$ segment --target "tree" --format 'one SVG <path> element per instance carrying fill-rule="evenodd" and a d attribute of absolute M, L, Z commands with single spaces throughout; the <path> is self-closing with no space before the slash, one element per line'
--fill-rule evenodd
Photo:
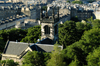
<path fill-rule="evenodd" d="M 91 16 L 92 17 L 87 19 L 88 22 L 92 22 L 93 21 L 93 17 Z"/>
<path fill-rule="evenodd" d="M 62 54 L 61 53 L 61 48 L 59 48 L 57 44 L 55 44 L 54 49 L 54 51 L 52 51 L 51 58 L 52 59 L 48 60 L 48 62 L 47 66 L 66 66 L 66 64 L 67 63 L 63 62 L 64 58 Z"/>
<path fill-rule="evenodd" d="M 2 37 L 0 37 L 0 52 L 4 52 L 3 51 L 5 44 L 5 43 Z"/>
<path fill-rule="evenodd" d="M 7 31 L 8 30 L 0 30 L 0 37 L 2 37 L 5 43 L 7 40 L 7 36 L 9 35 Z"/>
<path fill-rule="evenodd" d="M 84 31 L 86 31 L 92 29 L 92 25 L 89 23 L 76 22 L 77 35 L 77 37 L 81 39 L 82 34 L 83 36 Z"/>
<path fill-rule="evenodd" d="M 27 31 L 20 29 L 12 28 L 14 29 L 7 30 L 8 35 L 9 33 L 8 37 L 9 35 L 9 40 L 12 41 L 17 41 L 15 40 L 21 41 L 21 39 L 25 37 L 27 32 Z"/>
<path fill-rule="evenodd" d="M 45 66 L 44 61 L 44 57 L 42 53 L 40 52 L 34 51 L 30 52 L 30 51 L 23 57 L 22 66 Z"/>
<path fill-rule="evenodd" d="M 76 42 L 78 38 L 75 37 L 77 37 L 76 34 L 77 34 L 76 31 L 76 23 L 72 21 L 68 21 L 64 22 L 64 24 L 60 24 L 59 27 L 58 32 L 59 30 L 58 34 L 59 32 L 59 44 L 61 44 L 62 46 L 62 44 L 66 46 L 67 46 L 75 42 L 75 40 Z M 63 38 L 63 39 L 62 40 L 62 38 Z"/>
<path fill-rule="evenodd" d="M 92 20 L 93 29 L 94 28 L 100 28 L 100 20 L 98 19 L 94 20 Z"/>
<path fill-rule="evenodd" d="M 83 4 L 83 2 L 81 1 L 72 1 L 73 4 Z"/>
<path fill-rule="evenodd" d="M 9 66 L 16 66 L 20 65 L 16 62 L 15 62 L 12 60 L 6 59 L 8 60 L 1 60 L 1 62 L 0 62 L 2 65 Z"/>
<path fill-rule="evenodd" d="M 100 29 L 98 28 L 94 29 L 93 29 L 86 31 L 82 37 L 82 41 L 83 40 L 86 42 L 86 46 L 89 46 L 87 47 L 91 49 L 89 50 L 93 50 L 94 47 L 94 49 L 98 47 L 100 43 Z"/>
<path fill-rule="evenodd" d="M 20 41 L 22 42 L 26 42 L 30 41 L 32 43 L 36 43 L 38 38 L 39 40 L 41 37 L 41 27 L 39 26 L 35 26 L 28 29 L 28 31 L 27 36 Z"/>
<path fill-rule="evenodd" d="M 45 10 L 46 12 L 47 6 L 44 6 L 43 5 L 42 10 Z"/>
<path fill-rule="evenodd" d="M 79 41 L 78 41 L 66 47 L 62 52 L 64 55 L 64 60 L 67 64 L 71 64 L 72 65 L 74 63 L 76 63 L 76 61 L 80 61 L 78 63 L 79 66 L 85 65 L 86 63 L 86 59 L 85 61 L 86 55 L 84 51 L 84 42 L 85 41 L 81 40 Z"/>
<path fill-rule="evenodd" d="M 70 1 L 68 0 L 68 1 L 65 2 L 70 3 Z"/>
<path fill-rule="evenodd" d="M 99 47 L 92 52 L 91 51 L 87 57 L 87 60 L 88 66 L 100 66 L 100 47 Z"/>
<path fill-rule="evenodd" d="M 80 66 L 79 63 L 80 63 L 76 58 L 75 60 L 71 60 L 73 61 L 68 65 L 71 66 Z"/>

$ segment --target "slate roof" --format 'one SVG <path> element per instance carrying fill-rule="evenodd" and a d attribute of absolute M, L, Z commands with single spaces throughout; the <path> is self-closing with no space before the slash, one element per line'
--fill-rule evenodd
<path fill-rule="evenodd" d="M 30 48 L 34 51 L 38 51 L 41 52 L 39 51 L 44 52 L 49 52 L 53 51 L 53 47 L 54 45 L 41 44 L 33 44 L 35 45 L 31 45 Z"/>
<path fill-rule="evenodd" d="M 55 45 L 45 44 L 41 44 L 35 43 L 31 43 L 27 44 L 29 43 L 18 42 L 8 41 L 4 50 L 4 54 L 18 55 L 19 55 L 25 50 L 29 47 L 30 47 L 30 49 L 34 51 L 45 52 L 49 52 L 53 51 L 53 46 Z M 63 46 L 58 46 L 61 47 Z M 29 46 L 29 44 L 30 44 L 30 45 Z"/>
<path fill-rule="evenodd" d="M 19 55 L 28 47 L 28 43 L 16 42 L 9 41 L 7 48 L 4 53 L 6 54 Z"/>

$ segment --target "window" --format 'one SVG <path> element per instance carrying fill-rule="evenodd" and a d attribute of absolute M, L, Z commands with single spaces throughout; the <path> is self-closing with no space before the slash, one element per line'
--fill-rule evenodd
<path fill-rule="evenodd" d="M 50 26 L 49 28 L 47 24 L 45 27 L 44 25 L 45 34 L 50 34 Z"/>
<path fill-rule="evenodd" d="M 55 34 L 59 33 L 57 32 L 58 30 L 57 31 L 57 26 L 56 24 L 54 30 L 55 28 Z"/>

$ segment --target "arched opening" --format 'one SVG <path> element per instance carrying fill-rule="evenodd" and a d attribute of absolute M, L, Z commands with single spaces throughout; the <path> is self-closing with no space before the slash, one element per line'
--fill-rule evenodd
<path fill-rule="evenodd" d="M 44 25 L 45 34 L 50 34 L 50 28 L 47 24 L 45 27 Z"/>
<path fill-rule="evenodd" d="M 58 25 L 55 25 L 54 27 L 55 31 L 55 36 L 58 32 Z"/>

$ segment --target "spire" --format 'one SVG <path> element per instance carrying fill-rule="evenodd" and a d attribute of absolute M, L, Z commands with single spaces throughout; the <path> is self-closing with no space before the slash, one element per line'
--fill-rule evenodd
<path fill-rule="evenodd" d="M 45 17 L 48 18 L 48 16 L 47 7 L 46 10 Z"/>
<path fill-rule="evenodd" d="M 40 20 L 42 20 L 43 16 L 42 12 L 42 8 L 39 9 L 41 9 L 40 16 Z"/>
<path fill-rule="evenodd" d="M 59 6 L 57 7 L 58 13 L 57 11 L 58 19 L 59 21 Z"/>
<path fill-rule="evenodd" d="M 52 15 L 53 20 L 55 15 L 54 11 L 54 8 L 53 6 Z"/>

